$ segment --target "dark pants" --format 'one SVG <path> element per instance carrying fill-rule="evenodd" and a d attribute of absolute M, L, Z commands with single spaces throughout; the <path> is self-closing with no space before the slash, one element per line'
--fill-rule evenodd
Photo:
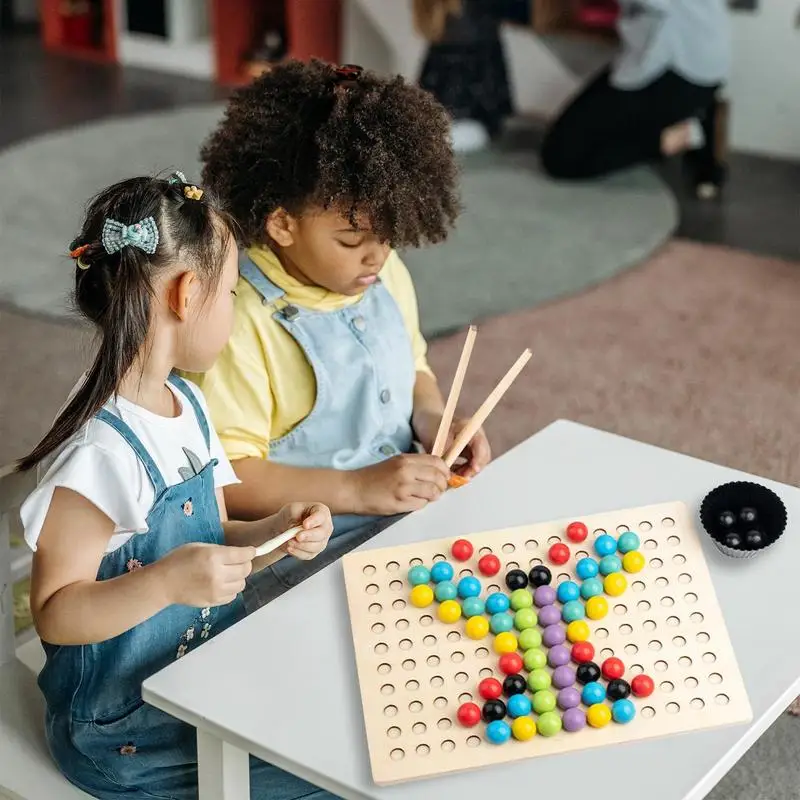
<path fill-rule="evenodd" d="M 658 160 L 661 156 L 661 135 L 664 129 L 694 117 L 700 118 L 706 132 L 706 157 L 713 163 L 713 132 L 715 88 L 695 85 L 673 72 L 668 72 L 644 88 L 637 90 L 620 90 L 610 84 L 610 69 L 606 68 L 567 107 L 546 133 L 541 154 L 542 167 L 552 178 L 572 180 L 590 179 L 640 164 Z M 711 164 L 699 165 L 695 154 L 694 164 L 700 169 L 711 170 Z"/>

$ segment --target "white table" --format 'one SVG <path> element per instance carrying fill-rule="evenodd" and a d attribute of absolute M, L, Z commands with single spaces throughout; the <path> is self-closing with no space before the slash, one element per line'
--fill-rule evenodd
<path fill-rule="evenodd" d="M 379 789 L 371 780 L 341 566 L 338 562 L 144 683 L 145 700 L 198 728 L 202 799 L 247 798 L 247 751 L 348 799 L 487 800 L 501 787 L 534 787 L 546 797 L 574 776 L 599 776 L 609 767 L 610 749 L 599 748 L 565 756 L 532 759 L 507 766 Z M 497 461 L 475 482 L 383 532 L 363 547 L 373 548 L 681 499 L 696 509 L 706 492 L 720 483 L 752 476 L 561 420 L 548 427 Z M 800 489 L 761 480 L 777 492 L 787 505 L 790 528 L 778 545 L 752 562 L 724 559 L 708 541 L 705 553 L 754 711 L 752 724 L 619 746 L 613 752 L 614 781 L 592 780 L 592 798 L 605 800 L 698 800 L 707 794 L 800 691 L 800 636 L 785 636 L 787 616 L 768 614 L 771 606 L 795 612 L 800 542 L 794 535 L 793 522 L 800 517 Z M 756 622 L 753 596 L 762 608 Z"/>

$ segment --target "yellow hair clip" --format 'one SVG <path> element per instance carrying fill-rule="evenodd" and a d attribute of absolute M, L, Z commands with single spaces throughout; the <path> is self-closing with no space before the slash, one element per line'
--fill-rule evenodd
<path fill-rule="evenodd" d="M 196 186 L 190 185 L 184 186 L 184 194 L 187 199 L 198 200 L 202 198 L 204 191 Z"/>

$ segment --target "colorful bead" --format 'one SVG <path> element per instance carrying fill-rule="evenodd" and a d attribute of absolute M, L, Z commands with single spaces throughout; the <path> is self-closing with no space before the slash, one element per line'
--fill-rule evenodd
<path fill-rule="evenodd" d="M 428 606 L 434 601 L 434 590 L 427 584 L 413 586 L 415 587 L 410 592 L 410 600 L 413 605 L 418 608 L 423 608 Z"/>

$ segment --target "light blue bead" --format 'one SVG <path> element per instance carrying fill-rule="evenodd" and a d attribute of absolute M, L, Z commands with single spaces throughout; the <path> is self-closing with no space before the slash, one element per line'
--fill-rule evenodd
<path fill-rule="evenodd" d="M 597 554 L 602 557 L 615 553 L 617 549 L 617 542 L 613 537 L 608 534 L 603 534 L 596 539 L 594 543 L 594 547 Z"/>
<path fill-rule="evenodd" d="M 622 570 L 622 563 L 620 558 L 615 555 L 607 555 L 602 558 L 599 563 L 599 570 L 601 574 L 605 576 Z"/>
<path fill-rule="evenodd" d="M 492 593 L 487 599 L 485 606 L 486 613 L 493 615 L 499 613 L 506 611 L 510 608 L 510 600 L 508 596 L 499 592 Z"/>
<path fill-rule="evenodd" d="M 581 587 L 581 595 L 586 601 L 592 597 L 600 595 L 604 592 L 604 588 L 603 583 L 600 579 L 595 577 L 596 578 L 590 578 L 584 581 Z"/>
<path fill-rule="evenodd" d="M 411 585 L 415 586 L 429 583 L 431 576 L 430 570 L 426 567 L 421 565 L 418 565 L 411 568 L 408 573 L 408 579 Z"/>
<path fill-rule="evenodd" d="M 613 704 L 611 710 L 614 721 L 621 724 L 626 724 L 633 720 L 636 714 L 635 704 L 630 699 L 620 699 Z"/>
<path fill-rule="evenodd" d="M 505 612 L 501 612 L 493 615 L 490 620 L 490 625 L 491 631 L 495 634 L 510 631 L 513 626 L 513 616 Z"/>
<path fill-rule="evenodd" d="M 578 561 L 576 567 L 576 574 L 582 581 L 597 576 L 599 569 L 597 562 L 593 559 L 589 557 L 585 557 Z"/>
<path fill-rule="evenodd" d="M 437 584 L 434 590 L 434 594 L 437 601 L 442 602 L 455 599 L 458 594 L 457 587 L 450 581 L 442 581 Z"/>
<path fill-rule="evenodd" d="M 565 604 L 571 601 L 576 600 L 580 597 L 580 590 L 578 585 L 572 581 L 566 581 L 559 584 L 557 591 L 557 598 L 560 603 Z"/>
<path fill-rule="evenodd" d="M 602 703 L 606 697 L 606 689 L 598 682 L 590 682 L 584 686 L 581 697 L 584 705 L 589 706 L 599 703 Z"/>
<path fill-rule="evenodd" d="M 624 554 L 639 549 L 641 543 L 638 535 L 635 532 L 629 531 L 622 534 L 618 539 L 617 546 L 620 553 Z"/>
<path fill-rule="evenodd" d="M 485 606 L 484 602 L 481 598 L 472 596 L 465 599 L 462 604 L 462 608 L 463 616 L 467 619 L 474 616 L 479 616 L 483 614 Z"/>
<path fill-rule="evenodd" d="M 431 580 L 435 583 L 452 580 L 454 573 L 454 569 L 452 565 L 445 561 L 439 561 L 434 564 L 430 570 Z"/>
<path fill-rule="evenodd" d="M 507 710 L 509 715 L 513 718 L 529 715 L 532 710 L 532 702 L 525 694 L 517 694 L 509 697 L 507 704 Z"/>
<path fill-rule="evenodd" d="M 495 720 L 487 725 L 486 730 L 486 736 L 488 741 L 494 744 L 502 744 L 508 741 L 511 735 L 511 728 L 507 723 L 501 720 Z"/>
<path fill-rule="evenodd" d="M 477 597 L 481 591 L 481 585 L 479 580 L 473 576 L 466 576 L 459 581 L 458 586 L 458 595 L 462 598 Z"/>
<path fill-rule="evenodd" d="M 564 622 L 568 623 L 585 618 L 585 609 L 580 600 L 572 600 L 563 605 L 562 612 L 562 618 Z"/>

